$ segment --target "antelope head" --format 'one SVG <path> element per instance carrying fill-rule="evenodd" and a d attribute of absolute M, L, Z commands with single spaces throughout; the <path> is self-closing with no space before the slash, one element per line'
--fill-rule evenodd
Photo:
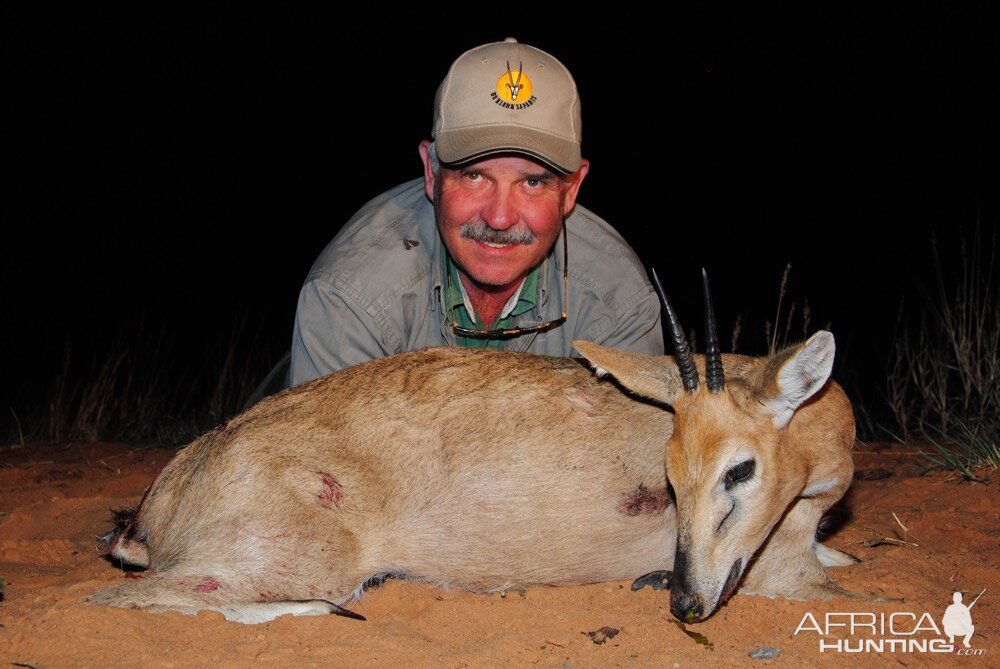
<path fill-rule="evenodd" d="M 523 63 L 519 64 L 517 80 L 515 80 L 512 74 L 509 61 L 508 60 L 507 65 L 508 83 L 504 84 L 508 88 L 512 102 L 517 102 L 518 96 L 521 90 L 524 86 L 521 82 Z"/>
<path fill-rule="evenodd" d="M 706 351 L 703 362 L 694 359 L 677 318 L 654 272 L 676 349 L 676 363 L 669 357 L 646 356 L 609 349 L 584 342 L 573 343 L 601 373 L 609 373 L 630 391 L 670 405 L 675 413 L 674 428 L 666 447 L 666 472 L 676 500 L 678 533 L 671 586 L 671 610 L 678 619 L 691 623 L 706 619 L 734 593 L 749 565 L 796 498 L 826 492 L 842 493 L 846 485 L 833 492 L 829 471 L 813 462 L 817 448 L 799 442 L 824 439 L 823 433 L 812 432 L 813 417 L 794 422 L 797 411 L 825 384 L 831 372 L 834 355 L 834 339 L 830 332 L 820 331 L 803 344 L 789 348 L 766 359 L 726 355 L 727 370 L 723 368 L 706 274 L 704 280 L 706 311 Z M 802 545 L 812 549 L 816 523 L 802 530 Z M 850 437 L 853 441 L 853 417 L 850 422 Z"/>

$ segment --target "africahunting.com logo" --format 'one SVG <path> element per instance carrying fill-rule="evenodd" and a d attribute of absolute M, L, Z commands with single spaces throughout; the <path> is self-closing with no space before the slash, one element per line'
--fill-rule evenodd
<path fill-rule="evenodd" d="M 963 604 L 963 593 L 954 591 L 952 601 L 943 614 L 940 627 L 932 615 L 926 611 L 920 614 L 907 611 L 890 613 L 858 612 L 830 612 L 817 616 L 810 612 L 805 613 L 793 636 L 813 632 L 818 634 L 819 653 L 951 653 L 964 656 L 981 656 L 986 654 L 986 649 L 972 647 L 971 641 L 975 633 L 971 610 L 985 591 L 985 588 L 969 605 Z"/>

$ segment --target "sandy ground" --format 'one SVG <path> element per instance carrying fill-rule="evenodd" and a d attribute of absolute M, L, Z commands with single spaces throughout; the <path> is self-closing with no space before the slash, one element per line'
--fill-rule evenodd
<path fill-rule="evenodd" d="M 710 620 L 687 628 L 704 636 L 710 645 L 701 644 L 672 621 L 667 593 L 645 590 L 634 593 L 625 581 L 564 588 L 529 588 L 524 595 L 482 596 L 395 580 L 370 591 L 350 608 L 369 618 L 365 623 L 335 616 L 279 619 L 256 627 L 230 623 L 214 612 L 190 616 L 104 608 L 86 603 L 83 597 L 128 576 L 102 555 L 93 538 L 109 529 L 110 509 L 136 505 L 143 490 L 174 452 L 114 444 L 67 444 L 0 448 L 0 575 L 6 582 L 0 613 L 0 666 L 70 667 L 83 666 L 406 666 L 461 667 L 533 665 L 564 668 L 628 666 L 686 667 L 707 666 L 1000 666 L 1000 520 L 996 485 L 960 484 L 939 473 L 923 473 L 919 459 L 898 445 L 857 446 L 856 469 L 889 477 L 857 480 L 841 505 L 838 525 L 826 543 L 861 557 L 860 565 L 830 571 L 837 582 L 854 590 L 903 600 L 887 602 L 798 602 L 737 595 Z M 979 656 L 906 652 L 820 653 L 820 643 L 869 639 L 937 639 L 933 631 L 921 630 L 909 637 L 838 628 L 821 638 L 807 618 L 805 631 L 794 633 L 809 612 L 822 627 L 828 613 L 897 614 L 897 631 L 909 633 L 926 610 L 938 625 L 955 589 L 967 591 L 966 604 L 985 587 L 986 592 L 971 612 L 977 629 L 971 645 Z M 751 659 L 749 654 L 760 646 L 780 649 L 777 659 Z M 867 546 L 879 534 L 911 543 Z"/>

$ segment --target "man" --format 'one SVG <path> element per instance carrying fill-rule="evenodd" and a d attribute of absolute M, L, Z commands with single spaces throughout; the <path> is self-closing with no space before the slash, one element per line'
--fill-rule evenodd
<path fill-rule="evenodd" d="M 288 384 L 296 385 L 361 362 L 425 346 L 456 345 L 569 356 L 575 338 L 645 353 L 663 354 L 659 302 L 635 253 L 607 223 L 575 203 L 590 164 L 580 155 L 580 103 L 571 74 L 554 57 L 510 38 L 470 50 L 455 61 L 436 93 L 432 141 L 419 144 L 424 177 L 401 185 L 366 204 L 326 247 L 313 266 L 300 293 L 294 328 Z"/>
<path fill-rule="evenodd" d="M 975 631 L 970 610 L 978 600 L 978 596 L 968 607 L 963 604 L 963 594 L 959 592 L 953 592 L 953 604 L 948 606 L 942 618 L 942 623 L 950 644 L 954 644 L 955 636 L 964 637 L 963 644 L 966 649 L 971 647 L 970 641 Z"/>

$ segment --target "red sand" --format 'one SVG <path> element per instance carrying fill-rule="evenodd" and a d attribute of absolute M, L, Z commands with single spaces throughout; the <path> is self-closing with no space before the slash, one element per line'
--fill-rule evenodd
<path fill-rule="evenodd" d="M 117 444 L 67 444 L 0 448 L 0 575 L 6 582 L 5 601 L 0 604 L 0 664 L 47 667 L 102 666 L 409 666 L 460 667 L 537 665 L 552 667 L 666 666 L 721 666 L 1000 666 L 1000 524 L 996 485 L 959 484 L 940 473 L 921 475 L 921 460 L 899 445 L 857 446 L 856 469 L 886 468 L 893 475 L 884 480 L 858 480 L 842 502 L 843 522 L 826 543 L 863 558 L 857 566 L 830 570 L 834 579 L 849 589 L 904 600 L 879 603 L 853 601 L 799 602 L 737 595 L 707 622 L 687 628 L 704 635 L 713 647 L 701 646 L 672 622 L 667 594 L 646 589 L 634 594 L 626 581 L 565 588 L 529 588 L 525 595 L 483 596 L 392 580 L 350 607 L 369 619 L 361 622 L 335 616 L 295 618 L 287 616 L 257 627 L 230 623 L 214 612 L 190 616 L 105 608 L 85 603 L 84 597 L 126 576 L 102 555 L 93 538 L 109 530 L 110 509 L 136 505 L 143 490 L 174 452 L 161 449 L 139 449 Z M 988 589 L 971 613 L 977 628 L 971 646 L 985 655 L 961 658 L 954 653 L 819 653 L 819 636 L 813 631 L 794 632 L 809 611 L 822 624 L 825 612 L 929 612 L 938 626 L 955 587 L 973 594 Z M 905 538 L 893 512 L 908 529 L 905 539 L 917 545 L 866 547 L 876 532 L 894 538 Z M 760 646 L 780 648 L 775 660 L 751 660 L 748 653 Z M 599 645 L 588 633 L 608 626 L 620 632 Z M 904 632 L 913 627 L 913 620 L 899 617 Z M 919 632 L 913 639 L 935 639 L 934 633 Z M 828 641 L 848 638 L 842 627 Z M 865 638 L 862 630 L 849 639 Z"/>

